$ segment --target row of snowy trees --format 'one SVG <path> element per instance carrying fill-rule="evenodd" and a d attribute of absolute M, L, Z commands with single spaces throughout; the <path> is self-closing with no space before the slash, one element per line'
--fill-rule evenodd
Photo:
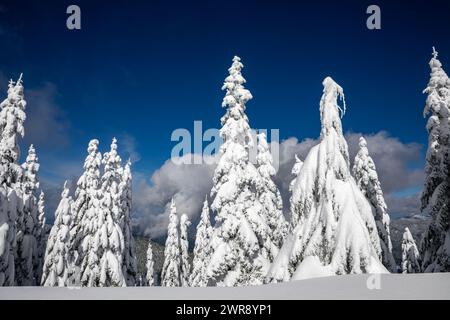
<path fill-rule="evenodd" d="M 19 138 L 23 137 L 25 133 L 24 129 L 26 102 L 24 98 L 24 91 L 21 74 L 17 82 L 10 81 L 8 86 L 7 97 L 0 105 L 0 232 L 0 286 L 25 285 L 39 285 L 42 272 L 43 259 L 47 234 L 45 225 L 44 202 L 44 194 L 39 188 L 38 172 L 39 168 L 38 158 L 33 145 L 30 146 L 25 162 L 21 166 L 18 162 L 20 158 Z"/>
<path fill-rule="evenodd" d="M 291 219 L 289 226 L 283 217 L 280 193 L 272 179 L 275 172 L 265 135 L 261 133 L 254 142 L 245 109 L 252 95 L 244 86 L 245 80 L 241 73 L 243 66 L 239 57 L 235 57 L 222 89 L 226 91 L 222 106 L 226 108 L 226 113 L 222 118 L 220 159 L 214 173 L 211 208 L 215 214 L 215 223 L 212 228 L 209 219 L 209 206 L 206 198 L 198 226 L 194 251 L 193 269 L 188 282 L 184 281 L 186 270 L 182 247 L 187 236 L 178 237 L 176 209 L 173 199 L 161 285 L 222 286 L 251 285 L 336 274 L 397 272 L 399 268 L 393 257 L 389 215 L 374 162 L 369 153 L 366 140 L 361 136 L 358 150 L 351 170 L 348 147 L 343 134 L 341 120 L 346 111 L 343 89 L 329 76 L 323 82 L 323 93 L 320 103 L 321 131 L 319 144 L 312 148 L 303 163 L 296 155 L 292 174 L 290 207 Z M 424 114 L 432 113 L 427 126 L 430 136 L 426 173 L 427 177 L 422 198 L 422 210 L 433 218 L 418 250 L 408 227 L 404 232 L 402 244 L 402 259 L 400 269 L 403 273 L 449 271 L 450 235 L 449 226 L 450 176 L 449 171 L 450 155 L 450 81 L 441 67 L 433 48 L 431 80 L 426 90 L 428 97 Z M 256 142 L 258 151 L 256 164 L 251 163 L 249 150 Z M 182 222 L 179 230 L 187 230 Z M 340 98 L 343 102 L 342 106 L 337 102 Z"/>
<path fill-rule="evenodd" d="M 389 218 L 374 164 L 367 151 L 365 139 L 361 140 L 359 152 L 353 169 L 354 179 L 350 171 L 347 145 L 343 136 L 339 113 L 345 113 L 345 103 L 342 109 L 337 103 L 337 98 L 343 95 L 343 89 L 329 77 L 324 80 L 324 92 L 320 106 L 322 123 L 321 142 L 311 150 L 304 163 L 297 158 L 293 169 L 294 179 L 291 183 L 291 225 L 287 224 L 282 213 L 281 195 L 272 179 L 275 173 L 265 134 L 260 134 L 254 142 L 245 111 L 247 102 L 253 97 L 244 86 L 245 80 L 241 73 L 243 66 L 239 58 L 235 57 L 223 87 L 226 92 L 222 106 L 226 108 L 226 114 L 222 118 L 220 159 L 215 170 L 213 187 L 211 193 L 213 200 L 211 206 L 216 215 L 214 228 L 210 228 L 208 203 L 205 199 L 201 220 L 197 228 L 193 268 L 190 285 L 197 286 L 214 285 L 225 286 L 255 285 L 273 281 L 282 281 L 310 276 L 314 274 L 334 274 L 372 272 L 387 272 L 381 261 L 385 262 L 389 269 L 395 271 L 389 232 Z M 179 260 L 179 242 L 176 235 L 176 217 L 172 209 L 170 218 L 162 285 L 176 285 L 182 283 L 172 281 L 181 275 L 180 268 L 168 265 Z M 251 162 L 249 151 L 255 142 L 258 150 L 256 165 Z"/>
<path fill-rule="evenodd" d="M 320 110 L 321 127 L 320 140 L 303 161 L 296 156 L 290 186 L 290 224 L 285 220 L 280 193 L 273 180 L 275 169 L 265 134 L 259 134 L 254 142 L 245 106 L 253 97 L 244 86 L 246 81 L 241 72 L 243 67 L 239 57 L 234 58 L 222 88 L 226 92 L 222 105 L 226 109 L 220 132 L 223 141 L 213 179 L 211 208 L 215 217 L 214 226 L 210 221 L 210 207 L 206 196 L 197 230 L 192 267 L 189 258 L 188 228 L 191 222 L 184 213 L 179 220 L 174 198 L 171 203 L 161 285 L 166 286 L 242 286 L 327 275 L 396 272 L 398 267 L 393 258 L 389 215 L 374 162 L 369 153 L 366 140 L 361 137 L 358 151 L 351 169 L 347 143 L 343 134 L 341 119 L 347 110 L 343 90 L 330 76 L 324 79 Z M 130 161 L 123 165 L 117 150 L 117 140 L 113 139 L 110 150 L 102 155 L 98 150 L 99 140 L 89 141 L 83 172 L 77 183 L 73 199 L 66 182 L 61 195 L 61 200 L 55 213 L 55 222 L 47 239 L 44 209 L 44 195 L 39 189 L 38 174 L 39 166 L 35 148 L 31 145 L 25 163 L 19 166 L 20 152 L 18 141 L 24 134 L 25 106 L 21 76 L 17 82 L 10 81 L 7 97 L 0 105 L 0 285 L 97 286 L 119 286 L 156 285 L 152 249 L 149 243 L 145 274 L 137 275 L 135 247 L 131 226 L 132 177 Z M 433 49 L 430 81 L 424 92 L 428 94 L 424 115 L 431 113 L 427 126 L 429 133 L 425 185 L 422 197 L 422 211 L 433 218 L 418 248 L 407 228 L 403 236 L 401 270 L 406 273 L 450 271 L 450 233 L 449 229 L 450 153 L 450 81 L 437 57 L 437 52 Z M 256 163 L 250 160 L 250 149 L 257 145 Z"/>
<path fill-rule="evenodd" d="M 109 152 L 105 152 L 102 156 L 98 149 L 99 141 L 95 139 L 90 141 L 87 149 L 88 154 L 84 163 L 84 172 L 78 180 L 74 200 L 71 196 L 66 181 L 61 196 L 61 200 L 55 214 L 55 222 L 51 230 L 46 250 L 43 271 L 42 284 L 46 286 L 65 286 L 70 285 L 91 287 L 96 286 L 133 286 L 139 283 L 136 261 L 134 240 L 131 231 L 131 185 L 132 179 L 129 160 L 122 166 L 120 157 L 117 152 L 117 142 L 114 138 Z"/>

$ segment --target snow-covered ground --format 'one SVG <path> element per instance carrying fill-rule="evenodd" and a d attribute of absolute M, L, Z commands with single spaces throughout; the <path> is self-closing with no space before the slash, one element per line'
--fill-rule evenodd
<path fill-rule="evenodd" d="M 4 300 L 13 299 L 82 299 L 86 300 L 101 299 L 144 299 L 181 300 L 212 299 L 229 300 L 298 299 L 450 299 L 450 273 L 436 273 L 434 274 L 382 274 L 377 282 L 377 275 L 350 275 L 319 278 L 253 287 L 223 288 L 216 287 L 204 288 L 132 287 L 126 288 L 65 288 L 43 287 L 0 287 L 0 299 Z"/>

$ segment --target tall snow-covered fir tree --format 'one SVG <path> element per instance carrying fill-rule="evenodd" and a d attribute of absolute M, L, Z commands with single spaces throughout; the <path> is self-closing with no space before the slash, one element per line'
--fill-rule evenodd
<path fill-rule="evenodd" d="M 69 194 L 69 188 L 66 180 L 62 193 L 60 202 L 55 213 L 55 220 L 50 232 L 47 244 L 43 268 L 41 284 L 44 286 L 58 286 L 62 287 L 68 285 L 68 281 L 70 264 L 70 229 L 72 221 L 72 214 L 71 209 L 73 201 Z"/>
<path fill-rule="evenodd" d="M 191 223 L 188 218 L 187 214 L 182 214 L 180 221 L 180 244 L 181 266 L 180 270 L 181 272 L 181 287 L 189 287 L 189 279 L 191 270 L 191 266 L 189 260 L 189 254 L 188 250 L 189 246 L 188 237 L 188 228 Z"/>
<path fill-rule="evenodd" d="M 100 185 L 100 169 L 102 157 L 98 149 L 99 141 L 95 139 L 90 141 L 87 149 L 88 153 L 84 163 L 84 172 L 79 179 L 77 183 L 77 188 L 75 192 L 75 200 L 73 206 L 73 221 L 71 229 L 70 285 L 94 286 L 94 279 L 98 279 L 100 270 L 99 265 L 99 255 L 98 251 L 99 241 L 97 230 L 100 228 L 98 220 L 101 214 L 100 199 L 101 193 L 99 189 Z"/>
<path fill-rule="evenodd" d="M 137 264 L 135 242 L 132 232 L 131 207 L 132 201 L 132 185 L 131 162 L 129 159 L 121 171 L 121 180 L 119 186 L 121 213 L 120 223 L 124 239 L 123 266 L 123 274 L 124 274 L 127 286 L 135 286 L 137 282 Z"/>
<path fill-rule="evenodd" d="M 261 205 L 268 229 L 267 233 L 264 237 L 264 242 L 263 253 L 267 258 L 272 263 L 282 245 L 287 232 L 287 223 L 283 214 L 283 206 L 280 192 L 272 179 L 276 172 L 275 168 L 273 166 L 273 159 L 269 149 L 265 133 L 260 133 L 257 137 L 258 141 L 257 168 L 261 178 L 257 190 L 257 196 Z"/>
<path fill-rule="evenodd" d="M 145 275 L 145 286 L 154 286 L 155 284 L 154 273 L 154 269 L 153 252 L 151 242 L 149 241 L 147 250 L 146 254 Z"/>
<path fill-rule="evenodd" d="M 36 236 L 37 229 L 40 228 L 38 221 L 38 201 L 35 195 L 39 185 L 38 177 L 37 176 L 39 168 L 38 157 L 32 144 L 29 149 L 26 161 L 22 166 L 22 184 L 21 182 L 22 192 L 23 207 L 18 218 L 16 224 L 17 229 L 15 267 L 15 282 L 17 286 L 30 286 L 39 284 L 35 278 L 34 267 L 38 258 L 38 244 Z"/>
<path fill-rule="evenodd" d="M 328 77 L 323 80 L 324 91 L 320 103 L 321 128 L 320 143 L 312 148 L 306 158 L 293 188 L 292 198 L 294 215 L 298 215 L 297 224 L 288 236 L 284 244 L 267 275 L 267 282 L 284 281 L 331 275 L 362 273 L 383 273 L 387 271 L 379 259 L 381 250 L 371 206 L 359 188 L 350 173 L 348 147 L 343 134 L 339 111 L 342 117 L 346 110 L 343 89 L 332 78 Z M 338 103 L 339 96 L 344 102 L 342 108 Z"/>
<path fill-rule="evenodd" d="M 262 206 L 259 202 L 255 191 L 259 182 L 260 176 L 256 168 L 249 158 L 249 150 L 254 144 L 247 116 L 245 115 L 246 104 L 253 96 L 243 85 L 246 81 L 241 73 L 243 65 L 236 55 L 229 70 L 229 75 L 225 80 L 222 88 L 226 93 L 221 106 L 226 108 L 226 113 L 221 120 L 222 127 L 220 133 L 223 140 L 219 154 L 220 158 L 214 173 L 211 195 L 213 200 L 211 208 L 216 215 L 214 228 L 211 241 L 211 258 L 207 267 L 208 285 L 213 286 L 230 286 L 257 285 L 263 282 L 265 268 L 269 262 L 264 260 L 262 253 L 264 241 L 260 236 L 268 234 L 269 230 L 263 215 Z"/>
<path fill-rule="evenodd" d="M 381 250 L 381 259 L 386 268 L 391 272 L 397 272 L 397 267 L 392 252 L 392 244 L 390 234 L 390 219 L 378 176 L 375 165 L 372 158 L 370 157 L 366 140 L 362 137 L 360 137 L 359 144 L 359 150 L 354 160 L 353 175 L 358 185 L 363 193 L 369 201 L 373 208 L 374 216 L 380 240 Z"/>
<path fill-rule="evenodd" d="M 442 68 L 442 64 L 437 58 L 438 54 L 433 47 L 433 56 L 429 63 L 431 70 L 430 79 L 427 88 L 423 91 L 428 95 L 424 111 L 424 116 L 431 114 L 427 123 L 427 129 L 429 137 L 425 171 L 426 175 L 425 182 L 421 198 L 422 206 L 422 212 L 431 216 L 432 220 L 422 239 L 420 246 L 422 257 L 422 271 L 427 272 L 450 272 L 450 266 L 450 155 L 450 126 L 449 122 L 450 112 L 450 79 Z"/>
<path fill-rule="evenodd" d="M 421 268 L 420 255 L 418 249 L 410 231 L 409 228 L 406 227 L 403 234 L 402 245 L 402 273 L 421 273 Z"/>
<path fill-rule="evenodd" d="M 162 277 L 161 286 L 172 287 L 177 287 L 181 286 L 181 257 L 179 236 L 178 229 L 178 220 L 176 206 L 173 198 L 172 197 L 170 208 L 168 231 L 167 237 L 165 245 L 164 256 L 164 262 L 161 277 Z"/>
<path fill-rule="evenodd" d="M 210 256 L 210 242 L 212 233 L 212 229 L 210 219 L 210 212 L 207 197 L 205 197 L 201 214 L 200 220 L 196 228 L 195 246 L 193 251 L 194 255 L 193 262 L 193 267 L 192 272 L 190 278 L 190 286 L 197 287 L 204 287 L 207 285 L 206 268 L 208 264 Z"/>
<path fill-rule="evenodd" d="M 16 83 L 11 80 L 8 87 L 7 97 L 0 105 L 0 183 L 0 286 L 12 286 L 15 282 L 15 264 L 16 242 L 16 223 L 17 217 L 22 215 L 22 197 L 21 182 L 22 168 L 17 163 L 20 156 L 20 151 L 18 143 L 19 137 L 24 137 L 24 127 L 26 102 L 24 99 L 24 90 L 21 75 Z"/>

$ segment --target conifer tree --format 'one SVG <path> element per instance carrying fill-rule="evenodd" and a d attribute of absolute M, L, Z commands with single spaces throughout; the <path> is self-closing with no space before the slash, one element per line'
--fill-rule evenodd
<path fill-rule="evenodd" d="M 151 242 L 149 240 L 148 247 L 146 254 L 146 263 L 145 286 L 153 286 L 155 285 L 154 272 L 154 267 L 153 254 Z"/>
<path fill-rule="evenodd" d="M 8 87 L 8 96 L 0 105 L 0 130 L 1 134 L 0 149 L 1 164 L 0 177 L 0 184 L 4 183 L 10 187 L 15 187 L 16 185 L 20 185 L 22 172 L 21 168 L 17 163 L 20 157 L 20 148 L 18 142 L 20 137 L 23 137 L 25 133 L 24 128 L 24 123 L 26 119 L 25 109 L 27 104 L 24 98 L 24 90 L 22 82 L 22 73 L 16 83 L 10 80 Z"/>
<path fill-rule="evenodd" d="M 196 229 L 197 230 L 195 240 L 193 264 L 192 272 L 190 278 L 190 285 L 194 287 L 205 287 L 207 284 L 206 269 L 210 256 L 210 242 L 212 234 L 212 229 L 210 221 L 210 212 L 207 198 L 206 196 L 204 201 L 200 219 Z"/>
<path fill-rule="evenodd" d="M 69 264 L 70 238 L 70 227 L 72 222 L 71 209 L 73 201 L 69 194 L 69 190 L 67 181 L 65 181 L 63 190 L 61 194 L 61 199 L 55 214 L 55 220 L 51 229 L 46 250 L 43 268 L 43 273 L 41 283 L 45 286 L 67 286 L 68 282 L 70 263 Z"/>
<path fill-rule="evenodd" d="M 262 284 L 267 263 L 262 254 L 264 242 L 260 235 L 267 234 L 269 229 L 262 213 L 262 206 L 257 199 L 256 188 L 261 182 L 259 173 L 249 158 L 249 149 L 254 146 L 254 142 L 245 112 L 246 104 L 252 97 L 251 93 L 243 86 L 246 81 L 241 73 L 243 65 L 236 55 L 229 70 L 229 75 L 225 80 L 222 89 L 226 91 L 222 106 L 226 109 L 226 113 L 221 120 L 222 126 L 220 133 L 223 140 L 219 153 L 220 158 L 214 173 L 213 186 L 211 193 L 213 200 L 211 208 L 216 215 L 214 229 L 211 241 L 211 257 L 207 269 L 208 285 L 233 286 Z"/>
<path fill-rule="evenodd" d="M 422 271 L 427 272 L 450 272 L 450 266 L 450 171 L 450 126 L 449 122 L 450 112 L 450 80 L 442 67 L 441 63 L 437 58 L 439 53 L 433 48 L 433 56 L 429 63 L 431 70 L 430 79 L 427 88 L 423 91 L 428 95 L 424 112 L 424 117 L 431 113 L 427 123 L 427 130 L 429 134 L 429 139 L 425 171 L 426 177 L 421 199 L 423 213 L 431 216 L 432 220 L 425 233 L 420 244 L 420 250 L 422 254 Z"/>
<path fill-rule="evenodd" d="M 98 150 L 99 141 L 95 139 L 90 141 L 87 149 L 88 153 L 84 163 L 84 172 L 79 179 L 77 183 L 77 188 L 75 192 L 75 200 L 73 206 L 73 222 L 71 228 L 70 285 L 94 286 L 95 282 L 94 279 L 97 279 L 100 271 L 99 266 L 98 242 L 100 241 L 97 231 L 100 227 L 98 220 L 101 213 L 100 200 L 101 194 L 100 189 L 100 169 L 102 156 Z"/>
<path fill-rule="evenodd" d="M 370 204 L 359 189 L 350 173 L 348 147 L 343 134 L 340 113 L 342 117 L 346 110 L 343 89 L 328 76 L 323 82 L 324 89 L 320 104 L 321 132 L 319 144 L 313 147 L 306 158 L 293 188 L 292 202 L 293 206 L 293 214 L 298 222 L 296 227 L 290 233 L 267 275 L 267 282 L 303 279 L 311 277 L 361 273 L 383 273 L 388 271 L 379 260 L 380 250 L 379 241 L 372 241 L 378 237 L 376 227 Z M 342 108 L 337 102 L 340 97 L 344 102 Z"/>
<path fill-rule="evenodd" d="M 420 273 L 421 271 L 420 255 L 415 242 L 409 229 L 406 227 L 403 234 L 402 247 L 402 273 Z"/>
<path fill-rule="evenodd" d="M 378 176 L 375 165 L 369 154 L 366 140 L 362 137 L 360 137 L 359 144 L 359 150 L 355 158 L 353 169 L 353 175 L 360 189 L 369 201 L 373 208 L 375 220 L 381 247 L 381 260 L 387 269 L 391 272 L 397 272 L 397 267 L 392 252 L 392 244 L 390 234 L 390 219 Z"/>
<path fill-rule="evenodd" d="M 43 265 L 44 261 L 48 235 L 47 230 L 45 214 L 45 203 L 44 199 L 45 195 L 42 189 L 39 196 L 38 207 L 38 216 L 37 223 L 35 229 L 35 237 L 37 241 L 37 253 L 35 257 L 34 266 L 34 272 L 36 281 L 36 285 L 41 285 L 42 273 Z"/>
<path fill-rule="evenodd" d="M 180 243 L 181 265 L 180 269 L 181 273 L 181 287 L 189 287 L 189 280 L 191 269 L 189 258 L 189 254 L 188 249 L 189 245 L 188 238 L 188 228 L 191 224 L 186 214 L 182 214 L 180 221 Z"/>
<path fill-rule="evenodd" d="M 270 262 L 272 263 L 282 245 L 287 232 L 287 223 L 283 214 L 283 206 L 280 192 L 272 179 L 276 172 L 273 166 L 273 159 L 269 149 L 265 133 L 259 133 L 258 138 L 257 169 L 261 179 L 257 191 L 257 195 L 262 207 L 262 214 L 266 220 L 266 223 L 268 227 L 267 233 L 264 237 L 264 247 L 263 252 Z"/>
<path fill-rule="evenodd" d="M 24 97 L 22 78 L 21 74 L 17 82 L 10 81 L 8 86 L 7 97 L 0 105 L 0 203 L 0 286 L 12 286 L 15 282 L 16 228 L 17 217 L 22 215 L 22 195 L 21 184 L 22 168 L 17 163 L 20 156 L 20 151 L 18 143 L 19 137 L 24 137 L 24 122 L 26 118 L 25 110 L 26 104 Z"/>
<path fill-rule="evenodd" d="M 29 149 L 26 161 L 22 166 L 22 179 L 21 186 L 22 190 L 23 208 L 18 216 L 16 224 L 17 229 L 15 267 L 15 283 L 19 286 L 28 286 L 35 285 L 36 281 L 33 267 L 38 254 L 37 249 L 38 245 L 36 237 L 36 229 L 38 226 L 38 203 L 35 195 L 36 191 L 39 186 L 37 175 L 39 168 L 38 160 L 33 144 Z"/>
<path fill-rule="evenodd" d="M 102 162 L 104 165 L 104 172 L 101 181 L 101 188 L 100 209 L 99 214 L 96 218 L 97 228 L 94 232 L 91 249 L 97 252 L 98 266 L 94 267 L 100 271 L 97 273 L 92 273 L 89 277 L 85 278 L 91 286 L 126 286 L 126 282 L 123 273 L 123 263 L 124 241 L 120 220 L 123 221 L 122 210 L 120 203 L 119 185 L 121 178 L 120 172 L 121 166 L 121 159 L 117 152 L 117 140 L 114 138 L 112 142 L 110 151 L 105 153 Z"/>
<path fill-rule="evenodd" d="M 161 284 L 162 286 L 171 287 L 177 287 L 181 286 L 181 259 L 180 244 L 178 230 L 178 220 L 176 206 L 173 198 L 172 197 L 170 208 L 168 231 L 165 247 L 164 254 L 164 262 L 161 275 L 162 279 Z"/>
<path fill-rule="evenodd" d="M 129 159 L 121 171 L 121 180 L 119 185 L 121 213 L 120 222 L 124 239 L 123 268 L 123 273 L 126 280 L 127 286 L 135 286 L 137 274 L 137 264 L 135 242 L 132 232 L 131 206 L 132 200 L 132 185 L 131 162 Z"/>

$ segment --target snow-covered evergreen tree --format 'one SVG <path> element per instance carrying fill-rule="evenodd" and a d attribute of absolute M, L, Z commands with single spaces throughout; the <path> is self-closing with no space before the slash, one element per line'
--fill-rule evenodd
<path fill-rule="evenodd" d="M 280 192 L 272 179 L 276 172 L 275 168 L 273 166 L 273 159 L 269 149 L 265 133 L 260 133 L 257 138 L 258 138 L 257 169 L 261 177 L 257 192 L 258 199 L 262 206 L 263 216 L 265 217 L 268 228 L 268 233 L 265 235 L 263 253 L 268 259 L 272 263 L 282 245 L 287 232 L 287 223 L 282 212 L 283 206 Z"/>
<path fill-rule="evenodd" d="M 168 231 L 165 247 L 164 254 L 164 262 L 162 270 L 162 281 L 160 285 L 170 287 L 177 287 L 181 286 L 181 259 L 180 244 L 178 230 L 178 220 L 176 207 L 173 197 L 171 202 L 169 218 Z"/>
<path fill-rule="evenodd" d="M 32 144 L 29 149 L 26 161 L 22 166 L 23 171 L 22 176 L 22 181 L 21 185 L 22 189 L 23 209 L 21 210 L 16 223 L 17 228 L 15 266 L 15 283 L 19 286 L 31 286 L 37 284 L 37 279 L 35 279 L 34 266 L 38 257 L 38 244 L 36 236 L 37 228 L 39 228 L 38 221 L 38 202 L 35 194 L 39 186 L 37 174 L 39 169 L 38 157 Z"/>
<path fill-rule="evenodd" d="M 197 232 L 196 233 L 194 250 L 193 267 L 192 272 L 190 278 L 190 286 L 197 287 L 205 287 L 207 284 L 206 270 L 210 257 L 210 242 L 212 234 L 212 229 L 210 221 L 210 212 L 207 197 L 205 197 L 201 214 L 200 220 L 196 228 Z"/>
<path fill-rule="evenodd" d="M 422 205 L 422 212 L 431 216 L 432 220 L 422 239 L 420 246 L 423 261 L 422 270 L 426 272 L 450 272 L 450 170 L 450 126 L 449 122 L 450 112 L 450 79 L 442 68 L 442 64 L 437 58 L 438 54 L 433 47 L 433 56 L 429 63 L 431 70 L 430 79 L 427 88 L 423 91 L 428 95 L 424 112 L 425 117 L 431 113 L 427 123 L 427 130 L 429 134 L 429 139 L 425 171 L 426 177 L 421 199 Z"/>
<path fill-rule="evenodd" d="M 155 285 L 154 278 L 154 267 L 153 254 L 151 242 L 149 240 L 148 247 L 146 254 L 146 263 L 145 267 L 146 272 L 145 277 L 145 286 L 153 286 Z"/>
<path fill-rule="evenodd" d="M 12 286 L 15 282 L 15 264 L 16 242 L 16 225 L 17 217 L 22 215 L 22 197 L 21 182 L 22 168 L 16 163 L 20 156 L 20 151 L 18 143 L 19 137 L 24 137 L 24 122 L 26 118 L 25 109 L 26 103 L 24 96 L 21 74 L 16 84 L 11 80 L 8 87 L 7 97 L 0 105 L 0 198 L 0 286 Z"/>
<path fill-rule="evenodd" d="M 38 212 L 37 223 L 35 227 L 35 236 L 37 243 L 37 253 L 35 257 L 34 264 L 34 272 L 36 281 L 36 285 L 41 285 L 42 273 L 43 265 L 44 261 L 48 235 L 47 232 L 45 213 L 45 195 L 42 189 L 39 196 L 38 207 Z"/>
<path fill-rule="evenodd" d="M 354 160 L 353 175 L 358 185 L 363 193 L 369 201 L 373 208 L 374 216 L 380 240 L 381 250 L 381 259 L 386 268 L 391 272 L 397 272 L 397 267 L 392 252 L 392 244 L 390 234 L 390 219 L 378 176 L 375 165 L 372 158 L 370 157 L 366 140 L 362 137 L 360 137 L 359 144 L 359 150 Z"/>
<path fill-rule="evenodd" d="M 43 268 L 43 273 L 41 283 L 45 286 L 68 286 L 68 281 L 70 264 L 69 261 L 70 239 L 70 227 L 72 222 L 71 209 L 73 201 L 69 194 L 69 190 L 67 181 L 65 181 L 63 190 L 61 194 L 61 199 L 55 214 L 55 220 L 51 229 L 46 250 Z"/>
<path fill-rule="evenodd" d="M 101 193 L 99 189 L 100 185 L 100 167 L 102 158 L 98 148 L 99 141 L 95 139 L 90 141 L 87 149 L 88 153 L 84 163 L 84 172 L 79 179 L 77 183 L 77 188 L 75 192 L 75 200 L 73 206 L 73 221 L 71 229 L 71 254 L 70 261 L 71 265 L 70 284 L 73 285 L 94 286 L 94 279 L 98 279 L 100 273 L 98 248 L 99 244 L 98 231 L 100 227 L 98 220 L 101 214 L 100 199 Z"/>
<path fill-rule="evenodd" d="M 312 148 L 305 160 L 294 186 L 292 198 L 294 215 L 298 215 L 297 225 L 288 236 L 281 250 L 268 273 L 267 281 L 282 281 L 320 276 L 356 273 L 378 273 L 387 271 L 378 258 L 381 250 L 373 239 L 378 237 L 371 206 L 358 187 L 350 172 L 348 149 L 343 133 L 339 112 L 343 115 L 346 110 L 343 89 L 328 76 L 323 82 L 324 89 L 320 104 L 321 126 L 320 143 Z M 338 106 L 338 97 L 344 100 L 343 107 Z"/>
<path fill-rule="evenodd" d="M 127 286 L 136 286 L 137 264 L 135 242 L 132 232 L 131 207 L 132 199 L 132 185 L 131 162 L 129 159 L 121 172 L 121 181 L 119 185 L 121 213 L 120 223 L 124 239 L 123 266 L 123 273 L 125 277 Z"/>
<path fill-rule="evenodd" d="M 260 284 L 262 283 L 266 266 L 270 262 L 264 260 L 262 253 L 264 242 L 263 236 L 269 234 L 269 228 L 262 213 L 263 209 L 257 198 L 256 189 L 259 183 L 260 176 L 256 168 L 249 160 L 249 150 L 254 144 L 251 132 L 245 112 L 247 102 L 253 98 L 251 94 L 243 85 L 246 81 L 240 72 L 243 67 L 239 57 L 234 57 L 232 65 L 229 69 L 229 75 L 225 80 L 222 89 L 227 91 L 221 106 L 228 109 L 221 120 L 222 127 L 220 133 L 223 140 L 220 150 L 220 158 L 214 174 L 211 196 L 213 200 L 211 208 L 216 215 L 214 229 L 211 241 L 211 258 L 207 267 L 208 285 L 234 286 Z"/>
<path fill-rule="evenodd" d="M 191 266 L 189 260 L 189 254 L 188 250 L 189 246 L 188 235 L 188 228 L 191 224 L 186 214 L 182 214 L 180 221 L 180 244 L 181 266 L 180 270 L 181 272 L 181 287 L 189 287 L 189 279 L 191 270 Z"/>
<path fill-rule="evenodd" d="M 402 273 L 420 273 L 421 271 L 420 255 L 415 242 L 409 229 L 406 227 L 403 234 L 402 247 Z"/>

